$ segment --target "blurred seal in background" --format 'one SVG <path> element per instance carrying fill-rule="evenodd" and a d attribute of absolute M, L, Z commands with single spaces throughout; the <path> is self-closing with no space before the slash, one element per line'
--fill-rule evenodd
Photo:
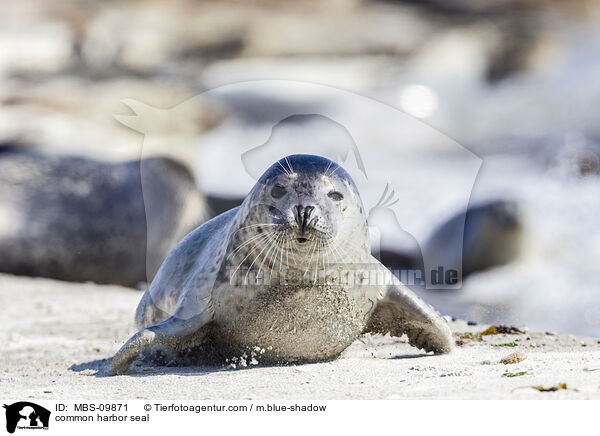
<path fill-rule="evenodd" d="M 172 159 L 158 157 L 118 163 L 109 163 L 80 157 L 54 156 L 23 147 L 7 144 L 0 147 L 0 271 L 17 275 L 38 276 L 70 281 L 89 281 L 134 286 L 151 280 L 165 257 L 177 242 L 206 218 L 207 208 L 205 199 L 188 168 Z"/>
<path fill-rule="evenodd" d="M 450 265 L 459 263 L 454 258 L 460 256 L 455 249 L 461 244 L 456 244 L 452 241 L 460 235 L 459 228 L 464 220 L 463 248 L 462 259 L 462 273 L 464 277 L 475 272 L 506 264 L 516 259 L 521 252 L 523 225 L 520 209 L 517 202 L 510 200 L 493 200 L 467 208 L 466 214 L 458 213 L 437 228 L 425 243 L 444 255 L 445 262 Z"/>
<path fill-rule="evenodd" d="M 409 250 L 402 251 L 391 249 L 384 249 L 375 254 L 383 264 L 393 271 L 402 270 L 424 270 L 423 252 L 435 253 L 442 266 L 453 265 L 462 265 L 462 279 L 475 272 L 507 264 L 518 258 L 521 252 L 523 232 L 523 223 L 521 211 L 517 202 L 510 200 L 491 200 L 486 202 L 470 206 L 465 213 L 459 213 L 450 217 L 435 229 L 428 238 L 422 251 L 418 245 Z M 461 254 L 456 248 L 461 246 L 457 241 L 462 236 L 462 263 L 459 258 Z M 464 222 L 464 232 L 460 231 Z"/>

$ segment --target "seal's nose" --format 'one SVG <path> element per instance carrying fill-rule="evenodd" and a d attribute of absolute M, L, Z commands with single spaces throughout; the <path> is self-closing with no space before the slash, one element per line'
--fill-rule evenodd
<path fill-rule="evenodd" d="M 315 208 L 312 206 L 306 206 L 298 205 L 295 207 L 297 212 L 295 219 L 298 225 L 301 232 L 303 233 L 307 226 L 310 221 L 311 216 Z"/>

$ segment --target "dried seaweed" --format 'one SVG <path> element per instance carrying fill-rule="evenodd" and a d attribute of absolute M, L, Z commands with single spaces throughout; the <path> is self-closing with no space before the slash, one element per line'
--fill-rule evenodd
<path fill-rule="evenodd" d="M 495 344 L 491 344 L 492 346 L 499 347 L 514 347 L 518 346 L 518 344 L 514 342 L 508 342 L 510 343 Z"/>
<path fill-rule="evenodd" d="M 560 390 L 564 390 L 568 389 L 567 384 L 563 382 L 564 383 L 558 383 L 557 385 L 547 388 L 544 387 L 540 385 L 538 386 L 531 386 L 531 388 L 535 389 L 541 392 L 554 392 Z"/>
<path fill-rule="evenodd" d="M 522 371 L 518 372 L 514 372 L 514 373 L 507 372 L 503 374 L 502 373 L 502 377 L 516 377 L 526 375 L 533 375 L 533 373 L 526 371 Z"/>
<path fill-rule="evenodd" d="M 482 341 L 484 336 L 494 335 L 499 334 L 524 334 L 524 332 L 513 326 L 500 325 L 498 326 L 491 326 L 485 330 L 481 332 L 475 333 L 472 332 L 456 333 L 455 336 L 457 339 L 457 345 L 463 345 L 471 341 Z"/>

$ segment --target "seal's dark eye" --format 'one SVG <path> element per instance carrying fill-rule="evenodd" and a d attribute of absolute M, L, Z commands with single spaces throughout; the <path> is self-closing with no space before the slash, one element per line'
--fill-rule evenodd
<path fill-rule="evenodd" d="M 344 198 L 342 194 L 336 191 L 332 191 L 328 193 L 328 197 L 333 200 L 336 201 L 340 201 Z"/>
<path fill-rule="evenodd" d="M 284 187 L 280 185 L 276 185 L 272 188 L 271 193 L 272 197 L 276 198 L 277 199 L 283 197 L 286 193 L 286 191 Z"/>

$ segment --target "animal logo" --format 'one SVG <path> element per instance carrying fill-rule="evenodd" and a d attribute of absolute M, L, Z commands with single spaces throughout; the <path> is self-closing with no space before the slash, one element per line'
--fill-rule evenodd
<path fill-rule="evenodd" d="M 393 208 L 400 200 L 396 197 L 395 192 L 388 183 L 378 201 L 369 211 L 367 219 L 371 240 L 371 246 L 373 254 L 378 260 L 385 262 L 395 275 L 408 285 L 425 285 L 425 281 L 423 268 L 422 251 L 418 240 L 409 232 L 402 227 Z M 393 259 L 388 259 L 393 251 Z M 391 247 L 396 248 L 390 252 Z"/>
<path fill-rule="evenodd" d="M 368 179 L 367 173 L 364 162 L 356 143 L 348 130 L 340 123 L 328 117 L 318 114 L 295 114 L 287 117 L 274 124 L 269 137 L 267 141 L 242 154 L 241 158 L 245 170 L 253 179 L 258 180 L 266 167 L 279 157 L 301 150 L 305 154 L 314 154 L 322 156 L 339 163 L 345 162 L 351 153 L 354 157 L 358 170 Z"/>
<path fill-rule="evenodd" d="M 4 404 L 6 419 L 6 428 L 9 433 L 14 433 L 17 428 L 22 429 L 48 429 L 51 412 L 45 408 L 34 403 L 22 401 L 8 405 Z"/>

